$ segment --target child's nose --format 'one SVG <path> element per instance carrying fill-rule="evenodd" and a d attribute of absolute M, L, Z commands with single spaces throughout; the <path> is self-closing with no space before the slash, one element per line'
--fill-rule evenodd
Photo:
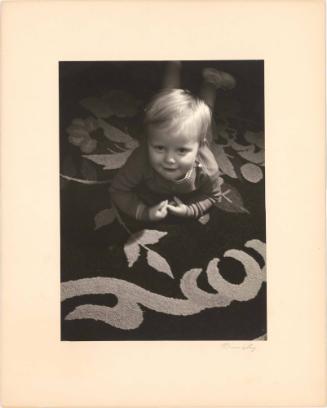
<path fill-rule="evenodd" d="M 168 163 L 173 163 L 175 161 L 173 152 L 167 152 L 165 157 L 165 161 Z"/>

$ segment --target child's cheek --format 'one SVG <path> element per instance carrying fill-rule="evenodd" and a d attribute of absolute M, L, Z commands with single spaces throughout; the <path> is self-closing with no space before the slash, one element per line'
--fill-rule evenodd
<path fill-rule="evenodd" d="M 155 151 L 154 158 L 155 162 L 160 162 L 161 161 L 161 157 L 160 153 L 156 152 Z"/>

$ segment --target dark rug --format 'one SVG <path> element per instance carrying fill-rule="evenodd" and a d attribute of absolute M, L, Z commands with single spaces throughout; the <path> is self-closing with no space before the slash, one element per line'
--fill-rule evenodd
<path fill-rule="evenodd" d="M 144 105 L 160 86 L 163 69 L 163 62 L 60 62 L 60 129 L 61 285 L 61 340 L 243 340 L 266 339 L 267 322 L 265 260 L 265 211 L 263 63 L 259 61 L 184 61 L 183 86 L 195 93 L 199 86 L 203 67 L 210 66 L 230 72 L 235 76 L 238 85 L 235 90 L 217 95 L 213 132 L 213 150 L 220 167 L 223 196 L 221 202 L 198 220 L 185 220 L 172 217 L 156 224 L 136 224 L 125 229 L 111 205 L 108 189 L 113 176 L 139 142 L 142 135 L 142 118 Z"/>

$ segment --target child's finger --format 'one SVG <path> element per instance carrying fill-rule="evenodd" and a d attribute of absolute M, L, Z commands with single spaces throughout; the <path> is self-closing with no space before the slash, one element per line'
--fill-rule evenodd
<path fill-rule="evenodd" d="M 162 213 L 167 210 L 167 206 L 161 206 L 158 210 L 158 212 Z"/>
<path fill-rule="evenodd" d="M 157 213 L 159 218 L 161 219 L 166 217 L 168 212 L 167 207 L 165 207 L 163 208 L 158 210 Z"/>
<path fill-rule="evenodd" d="M 162 201 L 161 204 L 160 202 L 158 207 L 160 210 L 166 207 L 168 203 L 168 200 L 164 200 L 166 201 Z"/>
<path fill-rule="evenodd" d="M 184 203 L 178 198 L 178 197 L 174 196 L 174 198 L 175 202 L 179 205 Z"/>

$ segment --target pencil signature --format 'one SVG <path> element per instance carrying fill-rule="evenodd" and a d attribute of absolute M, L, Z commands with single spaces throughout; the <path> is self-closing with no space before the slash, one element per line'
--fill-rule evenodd
<path fill-rule="evenodd" d="M 254 344 L 250 343 L 251 344 L 240 345 L 229 343 L 223 343 L 222 346 L 223 349 L 230 350 L 239 350 L 253 352 L 256 350 L 256 346 Z"/>

